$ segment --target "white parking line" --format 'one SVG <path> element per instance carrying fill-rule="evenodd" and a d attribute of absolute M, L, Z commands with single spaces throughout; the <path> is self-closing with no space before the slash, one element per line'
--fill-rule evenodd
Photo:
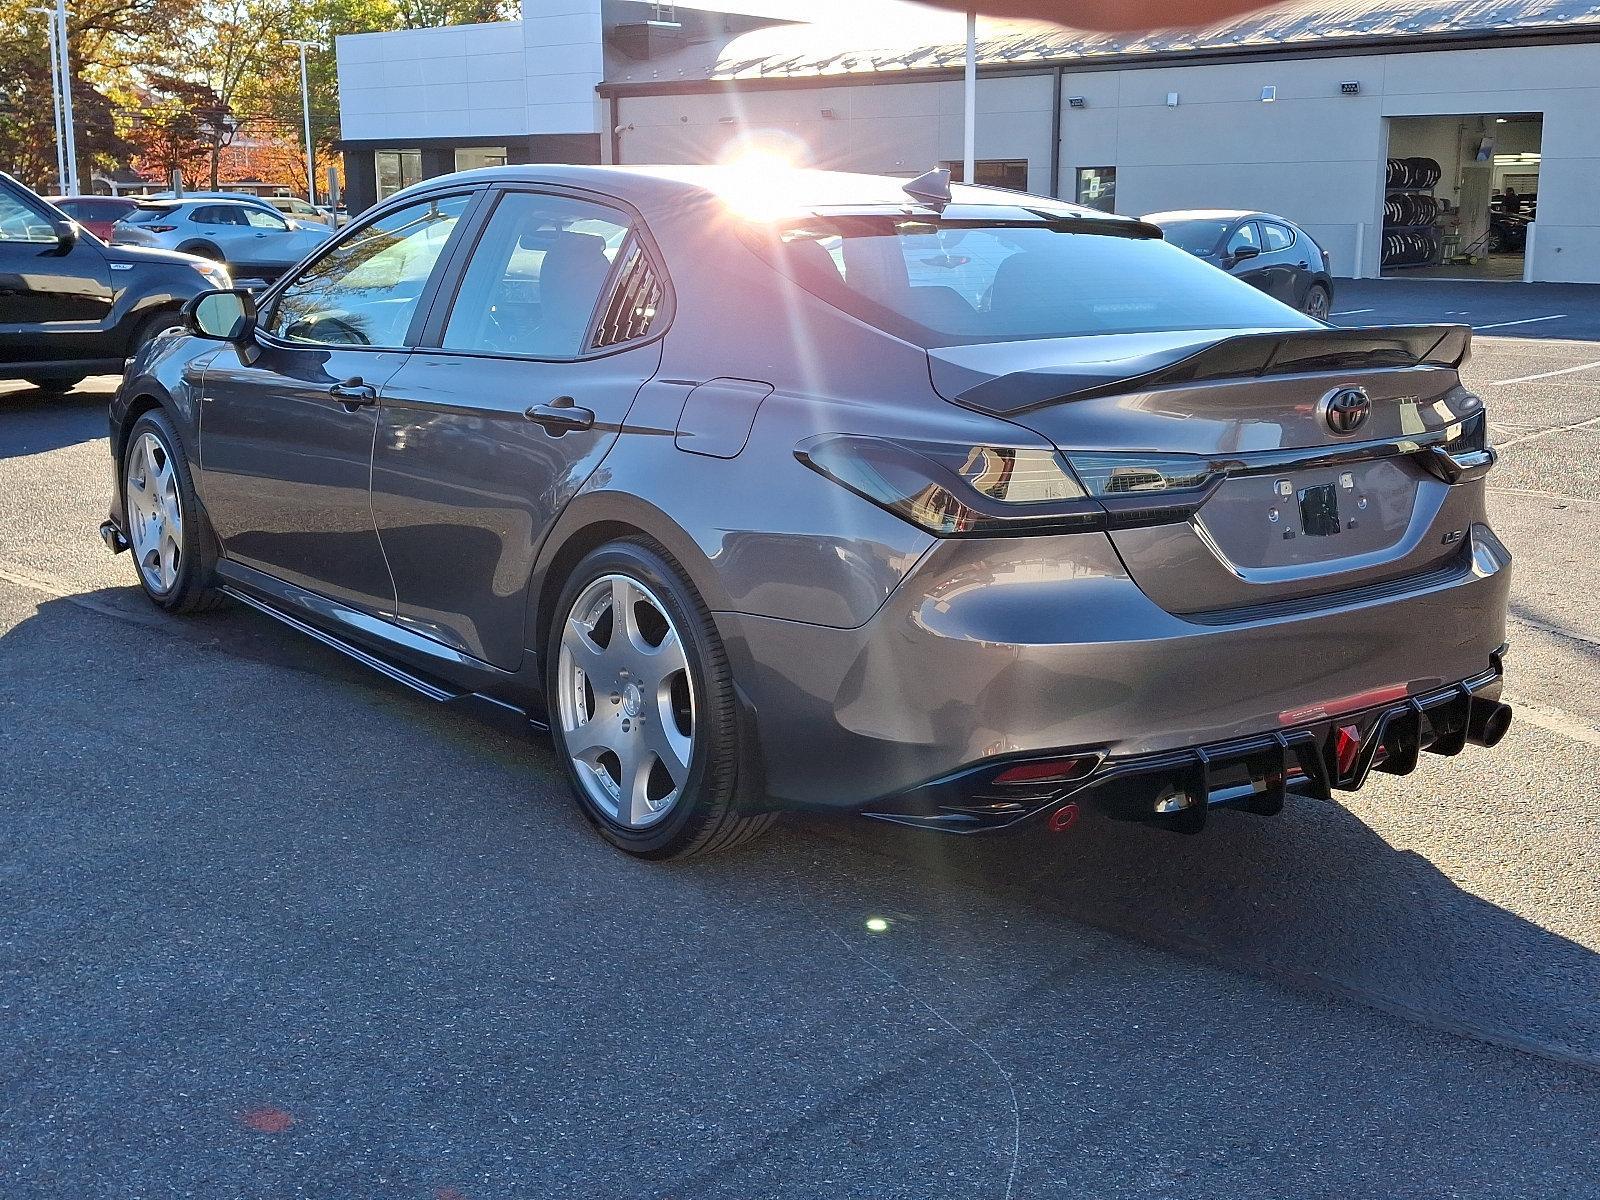
<path fill-rule="evenodd" d="M 1530 382 L 1592 369 L 1600 366 L 1600 361 L 1595 361 L 1578 365 L 1525 376 L 1491 382 L 1490 386 L 1500 386 Z"/>
<path fill-rule="evenodd" d="M 1471 326 L 1475 330 L 1483 330 L 1513 326 L 1565 318 L 1568 314 L 1554 314 L 1545 316 Z"/>
<path fill-rule="evenodd" d="M 1344 310 L 1339 312 L 1335 312 L 1329 315 L 1335 316 L 1356 315 L 1356 314 L 1367 313 L 1375 311 L 1373 308 L 1361 308 L 1353 310 Z"/>

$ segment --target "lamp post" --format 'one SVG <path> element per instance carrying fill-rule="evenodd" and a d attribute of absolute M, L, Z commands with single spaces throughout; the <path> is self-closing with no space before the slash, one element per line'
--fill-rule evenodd
<path fill-rule="evenodd" d="M 964 119 L 963 182 L 969 185 L 975 184 L 976 85 L 976 9 L 969 9 L 967 16 L 967 34 L 964 79 Z"/>
<path fill-rule="evenodd" d="M 61 99 L 65 150 L 65 172 L 66 194 L 77 195 L 79 191 L 73 100 L 68 38 L 67 14 L 65 0 L 56 0 L 55 9 L 56 35 L 56 46 L 59 55 Z"/>
<path fill-rule="evenodd" d="M 50 69 L 52 96 L 52 105 L 58 188 L 61 194 L 68 193 L 61 111 L 61 95 L 59 71 L 59 59 L 56 41 L 55 9 L 47 7 L 30 7 L 27 11 L 44 15 L 48 18 L 46 33 L 50 59 Z"/>
<path fill-rule="evenodd" d="M 313 41 L 303 40 L 290 40 L 286 43 L 298 47 L 299 53 L 308 189 L 308 202 L 314 206 L 316 202 L 316 186 L 314 156 L 310 116 L 307 62 L 307 50 L 312 48 L 321 49 L 321 44 Z"/>

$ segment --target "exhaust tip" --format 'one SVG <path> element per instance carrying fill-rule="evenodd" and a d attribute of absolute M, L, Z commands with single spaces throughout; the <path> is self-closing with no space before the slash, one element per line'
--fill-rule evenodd
<path fill-rule="evenodd" d="M 1473 744 L 1488 748 L 1496 746 L 1506 735 L 1511 723 L 1513 711 L 1510 706 L 1500 702 L 1473 698 L 1469 712 L 1467 737 Z"/>

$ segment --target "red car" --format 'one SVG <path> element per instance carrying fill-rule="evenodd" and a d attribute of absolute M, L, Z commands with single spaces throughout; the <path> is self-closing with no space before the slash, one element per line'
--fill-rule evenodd
<path fill-rule="evenodd" d="M 104 242 L 109 242 L 114 224 L 137 209 L 137 203 L 131 198 L 104 196 L 79 196 L 75 197 L 51 197 L 50 202 Z"/>

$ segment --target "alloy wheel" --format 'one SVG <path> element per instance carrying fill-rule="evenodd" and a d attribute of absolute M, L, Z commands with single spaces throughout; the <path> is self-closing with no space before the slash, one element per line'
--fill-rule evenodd
<path fill-rule="evenodd" d="M 1321 287 L 1314 287 L 1308 295 L 1306 310 L 1307 314 L 1317 319 L 1324 319 L 1328 316 L 1329 304 L 1328 294 Z"/>
<path fill-rule="evenodd" d="M 695 748 L 696 722 L 693 679 L 683 637 L 662 601 L 644 583 L 623 574 L 606 574 L 584 588 L 566 617 L 561 639 L 556 688 L 557 714 L 564 744 L 586 797 L 607 817 L 629 829 L 644 829 L 662 820 L 683 796 Z"/>
<path fill-rule="evenodd" d="M 147 586 L 159 595 L 168 592 L 176 585 L 182 565 L 183 515 L 176 471 L 169 449 L 155 433 L 145 430 L 136 441 L 128 460 L 126 487 L 126 510 L 129 538 L 138 568 Z"/>

